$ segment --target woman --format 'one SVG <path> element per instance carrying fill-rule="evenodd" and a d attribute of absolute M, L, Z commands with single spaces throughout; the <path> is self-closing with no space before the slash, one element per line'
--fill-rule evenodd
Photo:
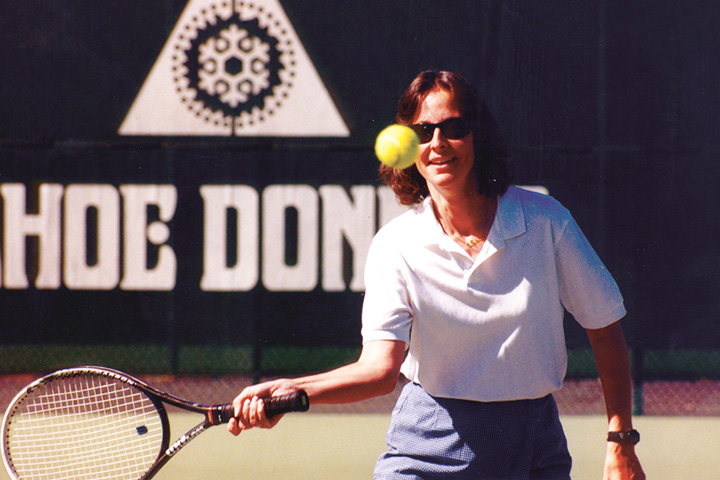
<path fill-rule="evenodd" d="M 414 166 L 400 172 L 381 167 L 381 177 L 393 187 L 401 202 L 416 207 L 384 226 L 373 240 L 366 266 L 366 293 L 363 308 L 363 349 L 357 362 L 329 372 L 293 379 L 282 379 L 246 388 L 234 401 L 238 419 L 228 426 L 234 435 L 249 427 L 273 427 L 280 419 L 267 419 L 260 398 L 305 389 L 313 403 L 338 403 L 358 401 L 393 391 L 400 372 L 410 380 L 397 403 L 387 437 L 388 448 L 378 461 L 374 472 L 377 479 L 486 478 L 510 479 L 569 478 L 571 462 L 552 393 L 561 387 L 567 361 L 562 322 L 565 307 L 588 332 L 603 386 L 612 441 L 608 442 L 605 479 L 640 479 L 645 478 L 634 451 L 635 437 L 631 415 L 631 382 L 627 351 L 618 320 L 626 313 L 616 285 L 567 211 L 552 198 L 510 187 L 503 151 L 487 109 L 479 102 L 472 86 L 458 73 L 426 71 L 417 76 L 400 101 L 397 122 L 411 126 L 420 135 L 420 155 Z"/>

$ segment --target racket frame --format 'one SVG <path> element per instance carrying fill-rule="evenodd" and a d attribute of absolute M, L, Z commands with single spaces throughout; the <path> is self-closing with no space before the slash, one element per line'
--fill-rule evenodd
<path fill-rule="evenodd" d="M 144 393 L 156 408 L 162 424 L 162 436 L 161 447 L 153 464 L 139 480 L 149 480 L 181 449 L 197 436 L 212 426 L 227 423 L 234 414 L 233 404 L 222 404 L 208 405 L 192 402 L 160 390 L 128 374 L 111 368 L 95 366 L 84 366 L 59 370 L 36 380 L 19 392 L 11 402 L 4 415 L 2 425 L 2 455 L 5 468 L 12 478 L 17 480 L 21 478 L 13 466 L 9 450 L 8 427 L 14 414 L 25 398 L 38 388 L 51 382 L 56 379 L 92 375 L 106 377 L 126 384 Z M 170 444 L 170 424 L 164 403 L 187 411 L 203 414 L 205 419 Z M 307 395 L 303 390 L 291 395 L 266 399 L 266 413 L 271 416 L 292 411 L 306 411 L 310 407 Z"/>

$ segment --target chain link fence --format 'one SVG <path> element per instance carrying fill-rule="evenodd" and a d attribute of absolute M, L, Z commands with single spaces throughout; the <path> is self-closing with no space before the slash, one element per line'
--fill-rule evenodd
<path fill-rule="evenodd" d="M 188 345 L 175 346 L 146 344 L 139 345 L 0 345 L 0 381 L 2 385 L 0 404 L 4 407 L 21 388 L 39 375 L 61 368 L 79 365 L 102 365 L 122 370 L 142 377 L 159 387 L 186 398 L 206 403 L 226 402 L 233 398 L 243 387 L 266 378 L 299 375 L 326 370 L 354 361 L 360 352 L 358 346 L 268 346 L 264 347 Z M 631 352 L 634 380 L 634 408 L 636 414 L 713 416 L 720 415 L 720 352 L 709 350 L 651 350 Z M 555 395 L 562 414 L 604 414 L 602 390 L 597 377 L 592 352 L 586 348 L 569 351 L 568 374 L 563 388 Z M 353 405 L 313 407 L 315 411 L 390 412 L 400 387 L 394 394 Z"/>

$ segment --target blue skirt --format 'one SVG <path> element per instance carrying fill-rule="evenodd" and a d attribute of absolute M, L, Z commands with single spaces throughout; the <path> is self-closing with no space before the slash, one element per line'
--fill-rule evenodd
<path fill-rule="evenodd" d="M 539 479 L 566 480 L 570 478 L 571 461 L 556 404 L 551 395 L 540 399 L 488 403 L 433 397 L 417 384 L 410 383 L 405 386 L 392 415 L 392 420 L 387 436 L 387 450 L 377 461 L 374 478 L 383 480 L 482 479 L 502 480 Z"/>

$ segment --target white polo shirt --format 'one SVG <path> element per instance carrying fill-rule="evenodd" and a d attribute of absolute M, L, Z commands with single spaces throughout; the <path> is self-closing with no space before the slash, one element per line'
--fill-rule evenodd
<path fill-rule="evenodd" d="M 563 326 L 563 308 L 567 309 L 584 328 L 602 328 L 622 318 L 626 312 L 617 285 L 590 245 L 567 209 L 551 197 L 512 187 L 499 199 L 497 213 L 487 240 L 475 261 L 444 233 L 434 214 L 430 198 L 387 224 L 376 235 L 369 250 L 365 273 L 366 290 L 362 316 L 364 342 L 379 340 L 400 340 L 409 344 L 409 350 L 401 371 L 408 379 L 421 385 L 434 396 L 484 401 L 496 401 L 539 398 L 560 389 L 566 371 L 567 356 Z"/>

